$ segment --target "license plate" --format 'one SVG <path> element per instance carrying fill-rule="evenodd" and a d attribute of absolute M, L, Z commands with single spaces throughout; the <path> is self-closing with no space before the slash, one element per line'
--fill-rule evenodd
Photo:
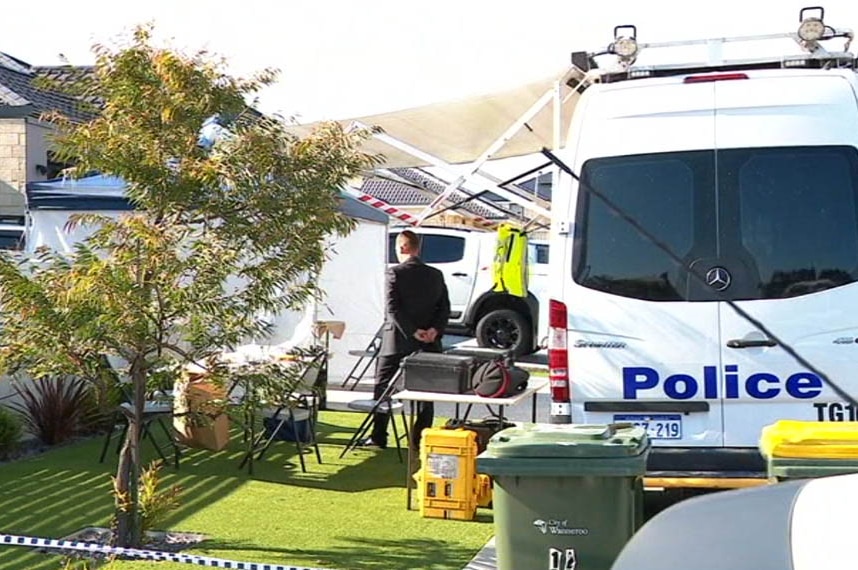
<path fill-rule="evenodd" d="M 650 439 L 659 440 L 682 439 L 682 416 L 679 414 L 653 414 L 649 415 L 639 414 L 624 414 L 622 415 L 614 415 L 613 422 L 627 422 L 645 429 Z"/>

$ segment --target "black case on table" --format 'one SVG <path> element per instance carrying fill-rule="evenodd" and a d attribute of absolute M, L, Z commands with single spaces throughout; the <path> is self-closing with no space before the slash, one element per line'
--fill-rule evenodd
<path fill-rule="evenodd" d="M 407 356 L 402 363 L 405 388 L 409 390 L 460 394 L 472 392 L 472 377 L 479 360 L 472 356 L 422 352 Z"/>

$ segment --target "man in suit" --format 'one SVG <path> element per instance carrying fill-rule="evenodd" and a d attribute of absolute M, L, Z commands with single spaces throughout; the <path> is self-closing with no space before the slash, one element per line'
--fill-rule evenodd
<path fill-rule="evenodd" d="M 419 257 L 420 241 L 414 232 L 407 230 L 398 235 L 395 244 L 397 256 L 400 263 L 386 271 L 386 312 L 376 372 L 375 399 L 380 398 L 397 372 L 404 357 L 417 351 L 442 352 L 441 340 L 450 312 L 449 298 L 443 275 L 440 271 L 423 263 Z M 431 427 L 434 411 L 432 402 L 419 402 L 411 443 L 415 449 L 419 448 L 420 434 L 424 428 Z M 379 413 L 374 416 L 372 436 L 362 444 L 366 446 L 386 447 L 389 415 Z"/>

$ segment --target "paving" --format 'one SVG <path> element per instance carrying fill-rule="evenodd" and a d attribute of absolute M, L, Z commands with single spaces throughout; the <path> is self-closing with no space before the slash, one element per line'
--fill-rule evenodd
<path fill-rule="evenodd" d="M 477 554 L 463 570 L 496 570 L 497 564 L 495 541 L 493 536 L 486 545 Z"/>

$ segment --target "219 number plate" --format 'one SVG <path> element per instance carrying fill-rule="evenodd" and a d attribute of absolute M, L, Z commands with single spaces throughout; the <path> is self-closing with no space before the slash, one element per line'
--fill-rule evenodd
<path fill-rule="evenodd" d="M 613 415 L 614 422 L 628 422 L 645 429 L 650 439 L 661 440 L 682 439 L 682 416 L 679 414 L 653 414 L 649 415 L 637 414 Z"/>

